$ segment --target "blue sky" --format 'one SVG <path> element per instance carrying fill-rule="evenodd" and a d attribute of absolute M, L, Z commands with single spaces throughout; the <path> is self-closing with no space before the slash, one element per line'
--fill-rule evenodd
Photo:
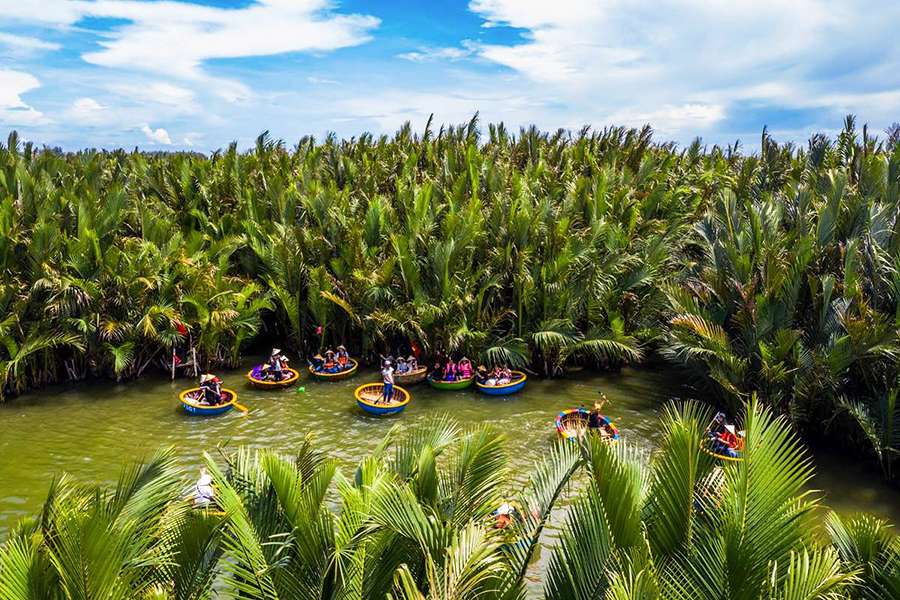
<path fill-rule="evenodd" d="M 408 120 L 420 131 L 431 112 L 438 123 L 461 123 L 480 110 L 483 122 L 505 122 L 510 129 L 535 124 L 544 129 L 652 124 L 659 138 L 687 144 L 697 135 L 709 143 L 729 143 L 739 139 L 753 149 L 765 124 L 780 139 L 803 142 L 814 132 L 834 133 L 849 112 L 878 132 L 900 118 L 900 45 L 896 34 L 900 5 L 896 0 L 465 0 L 344 0 L 0 0 L 0 131 L 15 129 L 34 142 L 72 149 L 86 147 L 213 150 L 236 140 L 245 147 L 264 129 L 292 144 L 303 135 L 391 133 Z"/>

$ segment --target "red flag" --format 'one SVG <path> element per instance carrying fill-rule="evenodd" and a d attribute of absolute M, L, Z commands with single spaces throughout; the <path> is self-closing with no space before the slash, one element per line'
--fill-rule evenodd
<path fill-rule="evenodd" d="M 414 339 L 411 343 L 411 348 L 413 353 L 417 360 L 420 360 L 421 356 L 421 349 L 417 342 Z"/>
<path fill-rule="evenodd" d="M 320 324 L 320 326 L 317 326 L 316 331 L 316 335 L 322 336 L 323 328 Z"/>
<path fill-rule="evenodd" d="M 176 328 L 179 334 L 184 338 L 187 334 L 187 329 L 184 324 L 180 322 L 176 322 Z"/>

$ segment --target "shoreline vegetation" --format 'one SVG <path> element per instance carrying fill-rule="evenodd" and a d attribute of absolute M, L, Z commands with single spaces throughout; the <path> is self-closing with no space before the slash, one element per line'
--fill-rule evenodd
<path fill-rule="evenodd" d="M 124 469 L 113 489 L 79 484 L 65 476 L 53 482 L 41 512 L 14 527 L 0 550 L 0 595 L 6 600 L 45 598 L 199 599 L 222 594 L 258 599 L 285 598 L 501 599 L 539 597 L 550 600 L 580 598 L 671 600 L 767 599 L 862 600 L 900 597 L 900 540 L 887 522 L 863 514 L 845 518 L 827 510 L 806 488 L 815 468 L 788 420 L 751 398 L 740 417 L 747 430 L 743 461 L 722 463 L 701 449 L 713 410 L 700 402 L 668 403 L 659 418 L 660 446 L 648 459 L 625 439 L 613 445 L 593 434 L 579 442 L 559 441 L 523 473 L 510 468 L 506 437 L 489 424 L 463 429 L 447 416 L 407 429 L 393 428 L 376 450 L 346 473 L 308 437 L 292 456 L 244 448 L 207 455 L 200 479 L 178 468 L 170 449 Z M 539 553 L 546 568 L 538 579 L 531 568 Z M 556 535 L 541 536 L 549 525 Z"/>
<path fill-rule="evenodd" d="M 407 124 L 393 136 L 364 135 L 348 140 L 303 138 L 292 148 L 264 133 L 246 153 L 232 145 L 211 155 L 87 150 L 69 153 L 22 143 L 14 132 L 0 150 L 0 399 L 51 383 L 92 378 L 137 379 L 150 368 L 183 373 L 189 363 L 205 370 L 236 366 L 247 347 L 272 342 L 304 358 L 327 345 L 347 344 L 352 354 L 372 362 L 383 349 L 415 342 L 429 355 L 443 351 L 556 377 L 577 366 L 609 369 L 660 360 L 683 370 L 695 396 L 738 416 L 753 394 L 806 438 L 840 446 L 879 465 L 886 479 L 897 482 L 900 451 L 900 406 L 897 402 L 900 310 L 900 148 L 896 134 L 878 139 L 848 117 L 835 140 L 816 134 L 804 146 L 778 143 L 764 131 L 756 153 L 695 143 L 685 148 L 653 140 L 650 128 L 542 132 L 533 127 L 514 134 L 497 124 L 481 129 L 476 116 L 467 125 L 414 132 Z"/>

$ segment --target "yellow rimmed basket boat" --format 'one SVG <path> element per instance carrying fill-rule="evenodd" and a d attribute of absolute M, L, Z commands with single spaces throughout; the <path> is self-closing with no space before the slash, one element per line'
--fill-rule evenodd
<path fill-rule="evenodd" d="M 263 372 L 259 365 L 247 373 L 246 377 L 249 383 L 254 387 L 262 389 L 280 389 L 289 387 L 295 384 L 300 379 L 300 372 L 291 368 L 283 369 L 289 376 L 284 379 L 276 381 L 268 380 L 263 378 Z"/>
<path fill-rule="evenodd" d="M 198 387 L 182 391 L 179 395 L 179 398 L 185 411 L 190 414 L 201 416 L 213 416 L 225 413 L 235 408 L 246 412 L 245 408 L 237 403 L 238 394 L 232 390 L 223 388 L 221 392 L 222 402 L 215 405 L 200 404 L 199 400 L 203 394 L 203 389 Z"/>
<path fill-rule="evenodd" d="M 712 440 L 707 439 L 705 445 L 702 446 L 702 451 L 715 458 L 728 462 L 741 462 L 743 459 L 741 455 L 744 449 L 744 436 L 742 431 L 737 434 L 737 446 L 735 449 L 739 456 L 734 457 L 714 451 L 711 447 Z"/>
<path fill-rule="evenodd" d="M 314 378 L 320 381 L 328 381 L 332 382 L 347 379 L 355 375 L 358 369 L 358 361 L 353 358 L 349 359 L 350 367 L 340 371 L 332 373 L 314 370 L 311 364 L 308 368 L 310 375 Z"/>
<path fill-rule="evenodd" d="M 383 393 L 383 383 L 370 383 L 359 386 L 354 393 L 358 406 L 367 413 L 378 416 L 384 416 L 397 414 L 403 411 L 410 402 L 411 396 L 409 392 L 403 388 L 396 385 L 393 386 L 393 396 L 391 401 L 386 403 L 382 401 Z"/>
<path fill-rule="evenodd" d="M 409 386 L 423 382 L 426 378 L 428 373 L 428 367 L 423 366 L 407 373 L 399 374 L 395 372 L 394 377 L 395 383 Z"/>

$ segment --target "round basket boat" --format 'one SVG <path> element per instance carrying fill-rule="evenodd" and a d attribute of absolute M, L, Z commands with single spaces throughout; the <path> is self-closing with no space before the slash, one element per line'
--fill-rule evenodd
<path fill-rule="evenodd" d="M 426 379 L 428 368 L 423 366 L 411 371 L 401 374 L 394 373 L 394 378 L 396 383 L 404 385 L 414 385 L 422 382 Z"/>
<path fill-rule="evenodd" d="M 513 378 L 509 383 L 497 385 L 487 385 L 476 381 L 477 390 L 484 394 L 498 396 L 513 394 L 522 390 L 525 386 L 527 378 L 526 373 L 519 371 L 512 371 Z"/>
<path fill-rule="evenodd" d="M 213 405 L 200 404 L 199 399 L 203 393 L 202 389 L 198 387 L 185 390 L 180 393 L 179 398 L 185 411 L 190 414 L 201 416 L 212 416 L 221 414 L 229 411 L 233 409 L 237 400 L 237 393 L 232 390 L 223 388 L 221 394 L 222 400 L 221 404 Z"/>
<path fill-rule="evenodd" d="M 263 372 L 258 365 L 246 374 L 247 379 L 252 386 L 263 389 L 278 389 L 290 387 L 298 381 L 300 377 L 299 371 L 291 368 L 283 369 L 288 375 L 288 377 L 279 381 L 268 380 L 263 378 Z"/>
<path fill-rule="evenodd" d="M 556 418 L 555 423 L 556 430 L 561 438 L 571 440 L 577 440 L 582 437 L 590 431 L 589 426 L 590 411 L 583 408 L 576 408 L 562 411 Z M 612 442 L 618 440 L 619 436 L 619 432 L 614 422 L 607 416 L 601 415 L 602 429 L 606 440 Z"/>
<path fill-rule="evenodd" d="M 474 376 L 466 379 L 450 381 L 436 380 L 430 376 L 426 379 L 431 387 L 440 390 L 461 390 L 469 388 L 474 382 Z"/>
<path fill-rule="evenodd" d="M 701 448 L 705 453 L 718 459 L 728 462 L 740 462 L 743 460 L 741 454 L 744 449 L 744 438 L 741 434 L 736 437 L 738 441 L 736 450 L 738 453 L 738 457 L 733 457 L 723 454 L 718 453 L 711 449 L 710 440 L 706 440 L 706 442 Z"/>
<path fill-rule="evenodd" d="M 399 386 L 394 385 L 393 390 L 393 397 L 391 401 L 387 403 L 382 401 L 383 389 L 383 383 L 370 383 L 359 386 L 354 393 L 358 406 L 364 411 L 372 415 L 381 416 L 396 414 L 402 412 L 410 402 L 411 396 L 408 391 Z"/>
<path fill-rule="evenodd" d="M 320 371 L 316 371 L 309 365 L 308 370 L 312 377 L 320 381 L 338 381 L 350 378 L 356 374 L 358 367 L 358 361 L 353 358 L 349 359 L 350 367 L 338 372 L 330 373 Z"/>

